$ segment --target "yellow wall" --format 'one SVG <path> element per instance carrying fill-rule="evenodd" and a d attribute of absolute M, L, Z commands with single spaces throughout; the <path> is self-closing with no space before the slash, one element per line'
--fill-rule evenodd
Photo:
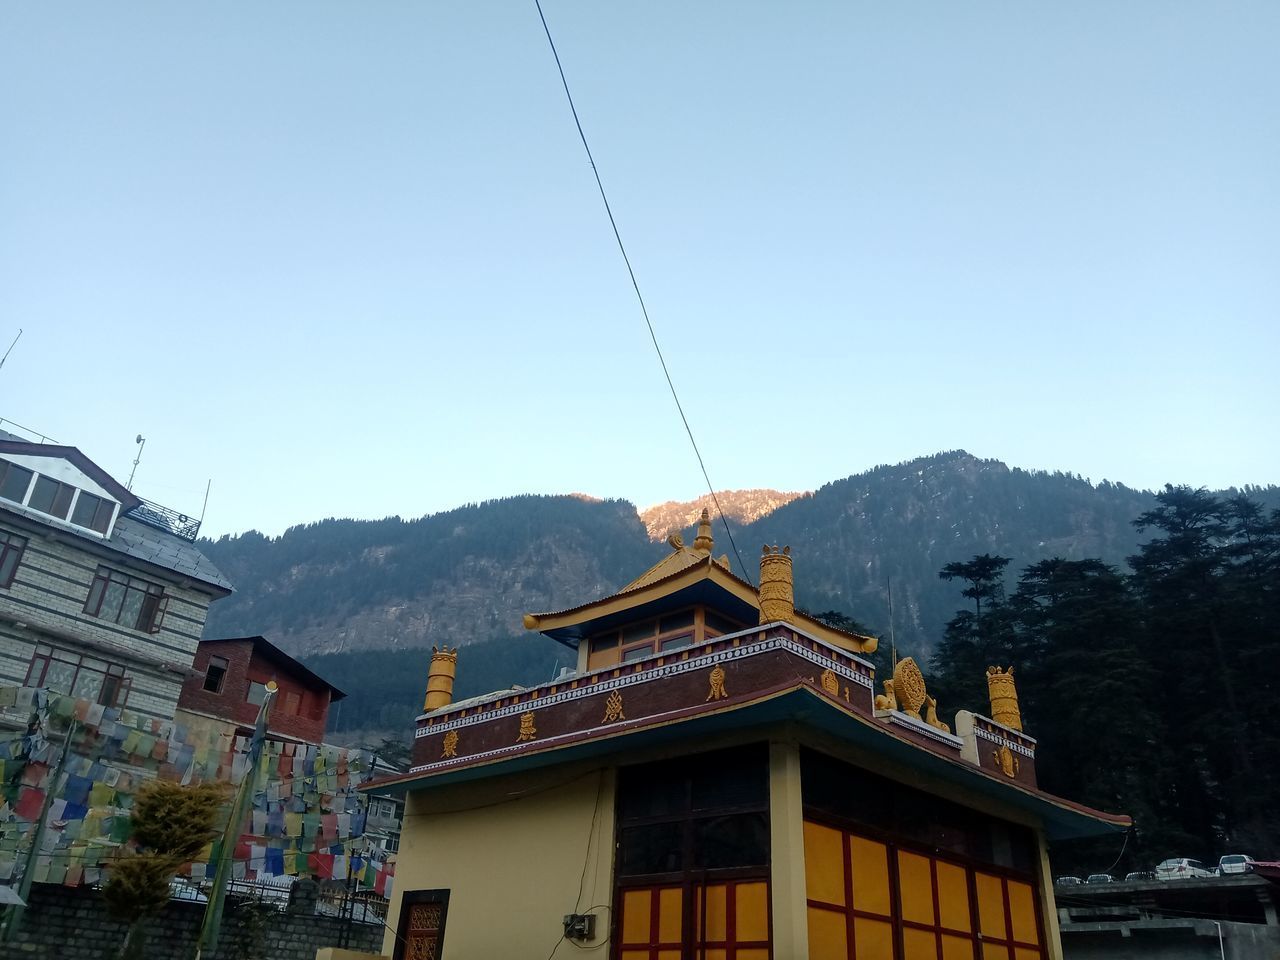
<path fill-rule="evenodd" d="M 402 894 L 418 889 L 449 889 L 442 960 L 487 960 L 491 958 L 545 960 L 563 932 L 562 917 L 570 912 L 595 913 L 597 938 L 583 945 L 597 947 L 607 938 L 612 891 L 615 781 L 614 771 L 578 768 L 496 779 L 479 784 L 409 794 L 388 925 L 397 930 Z M 387 932 L 382 951 L 391 957 L 395 945 L 393 933 Z M 574 945 L 563 944 L 557 955 L 578 952 Z"/>

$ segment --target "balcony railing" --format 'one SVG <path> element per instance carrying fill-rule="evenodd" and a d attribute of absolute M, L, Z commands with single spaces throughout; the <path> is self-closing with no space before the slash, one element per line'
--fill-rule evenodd
<path fill-rule="evenodd" d="M 140 504 L 129 511 L 126 516 L 175 535 L 189 542 L 193 542 L 198 538 L 201 520 L 149 501 L 143 500 Z"/>

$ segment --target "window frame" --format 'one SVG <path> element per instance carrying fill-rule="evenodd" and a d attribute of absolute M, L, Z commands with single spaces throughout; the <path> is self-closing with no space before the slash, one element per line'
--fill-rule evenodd
<path fill-rule="evenodd" d="M 706 611 L 704 606 L 691 606 L 677 609 L 652 618 L 622 624 L 615 628 L 595 634 L 587 639 L 587 670 L 605 669 L 633 662 L 651 655 L 671 654 L 722 635 L 718 633 L 709 633 L 705 621 Z M 663 622 L 680 617 L 685 614 L 691 614 L 690 622 L 663 629 Z M 652 628 L 646 637 L 627 639 L 625 635 L 645 625 Z M 687 642 L 674 646 L 666 645 L 687 638 Z"/>
<path fill-rule="evenodd" d="M 1018 951 L 1035 951 L 1041 960 L 1049 958 L 1045 932 L 1044 901 L 1038 874 L 990 863 L 948 850 L 931 848 L 806 805 L 802 815 L 804 821 L 834 830 L 841 833 L 845 903 L 839 906 L 809 897 L 806 878 L 806 912 L 814 909 L 843 916 L 846 924 L 846 952 L 850 960 L 863 960 L 855 950 L 854 925 L 857 918 L 890 924 L 894 959 L 905 957 L 905 930 L 914 930 L 933 934 L 937 957 L 942 957 L 942 936 L 965 939 L 974 945 L 974 958 L 984 958 L 986 943 L 1005 949 L 1005 957 L 1013 960 Z M 852 893 L 852 872 L 850 837 L 872 842 L 885 847 L 890 914 L 885 915 L 855 908 Z M 899 874 L 901 853 L 924 858 L 929 864 L 934 922 L 930 924 L 904 918 Z M 937 866 L 938 862 L 964 870 L 968 900 L 970 931 L 942 926 Z M 999 879 L 1002 892 L 1006 937 L 995 937 L 982 934 L 977 886 L 979 873 Z M 1009 893 L 1009 882 L 1024 884 L 1030 891 L 1038 940 L 1036 944 L 1014 939 Z"/>
<path fill-rule="evenodd" d="M 12 586 L 23 557 L 28 542 L 28 538 L 0 529 L 0 589 L 6 589 Z"/>
<path fill-rule="evenodd" d="M 169 596 L 164 585 L 129 575 L 101 564 L 97 569 L 82 611 L 91 616 L 140 632 L 155 634 L 161 632 L 168 604 Z M 106 601 L 108 592 L 113 584 L 121 588 L 119 604 L 114 615 L 103 615 L 103 605 Z M 123 620 L 131 592 L 143 594 L 137 601 L 138 609 L 132 623 Z"/>
<path fill-rule="evenodd" d="M 73 697 L 83 671 L 99 675 L 102 679 L 96 696 L 92 698 L 95 703 L 110 707 L 125 707 L 131 690 L 131 677 L 127 674 L 123 665 L 97 657 L 82 655 L 64 648 L 45 643 L 37 643 L 29 664 L 24 686 L 46 687 L 49 669 L 55 662 L 70 667 L 72 671 L 66 694 Z M 100 670 L 86 663 L 87 660 L 104 663 L 106 669 Z M 112 696 L 107 700 L 103 699 L 109 689 Z M 91 699 L 87 697 L 76 697 L 76 699 Z"/>
<path fill-rule="evenodd" d="M 202 691 L 221 696 L 224 690 L 229 669 L 229 660 L 223 657 L 211 655 L 206 663 L 205 674 L 202 686 Z M 211 672 L 217 668 L 220 672 L 216 679 L 216 684 L 212 689 L 209 685 Z"/>
<path fill-rule="evenodd" d="M 2 488 L 11 470 L 17 470 L 28 474 L 28 479 L 21 498 L 13 498 L 0 494 L 0 498 L 12 503 L 25 505 L 35 479 L 38 475 L 36 471 L 0 457 L 0 488 Z"/>

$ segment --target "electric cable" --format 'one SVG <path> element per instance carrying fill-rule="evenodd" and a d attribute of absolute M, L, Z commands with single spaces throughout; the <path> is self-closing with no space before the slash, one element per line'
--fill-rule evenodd
<path fill-rule="evenodd" d="M 565 94 L 578 132 L 586 153 L 616 241 L 626 267 L 653 345 L 683 425 L 694 452 L 709 492 L 741 570 L 748 581 L 754 588 L 754 581 L 739 552 L 727 520 L 711 481 L 701 453 L 682 405 L 659 343 L 634 271 L 626 249 L 576 108 L 558 52 L 539 0 L 534 1 L 556 64 Z"/>

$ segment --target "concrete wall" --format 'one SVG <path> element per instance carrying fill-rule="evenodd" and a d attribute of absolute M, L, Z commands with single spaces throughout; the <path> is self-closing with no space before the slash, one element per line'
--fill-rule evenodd
<path fill-rule="evenodd" d="M 1280 957 L 1280 927 L 1236 922 L 1222 922 L 1221 952 L 1217 926 L 1213 921 L 1189 918 L 1174 920 L 1149 920 L 1128 922 L 1067 925 L 1063 927 L 1064 960 L 1222 960 L 1275 960 Z"/>
<path fill-rule="evenodd" d="M 597 938 L 582 945 L 597 947 L 607 938 L 612 900 L 615 781 L 613 769 L 562 769 L 410 794 L 383 952 L 392 956 L 402 895 L 413 890 L 450 889 L 442 960 L 481 958 L 545 960 L 563 933 L 562 916 L 576 911 L 596 914 Z"/>
<path fill-rule="evenodd" d="M 0 958 L 28 958 L 32 960 L 114 960 L 123 942 L 127 927 L 109 916 L 97 890 L 40 884 L 35 885 L 17 942 L 0 946 Z M 319 948 L 339 945 L 345 922 L 331 917 L 282 913 L 274 908 L 247 909 L 228 905 L 217 951 L 205 960 L 313 960 Z M 148 922 L 144 956 L 149 960 L 188 960 L 193 952 L 205 904 L 171 901 L 159 916 Z M 354 923 L 350 927 L 350 948 L 376 954 L 382 939 L 382 925 Z"/>
<path fill-rule="evenodd" d="M 166 720 L 172 718 L 184 674 L 193 659 L 213 595 L 192 588 L 191 582 L 131 565 L 123 555 L 95 552 L 79 544 L 72 534 L 52 534 L 47 529 L 16 522 L 7 514 L 0 521 L 0 528 L 29 539 L 11 587 L 0 591 L 0 684 L 23 686 L 37 643 L 46 643 L 69 651 L 120 663 L 132 683 L 125 707 L 149 717 Z M 83 613 L 85 605 L 97 569 L 101 565 L 162 585 L 169 600 L 161 629 L 153 635 Z"/>

